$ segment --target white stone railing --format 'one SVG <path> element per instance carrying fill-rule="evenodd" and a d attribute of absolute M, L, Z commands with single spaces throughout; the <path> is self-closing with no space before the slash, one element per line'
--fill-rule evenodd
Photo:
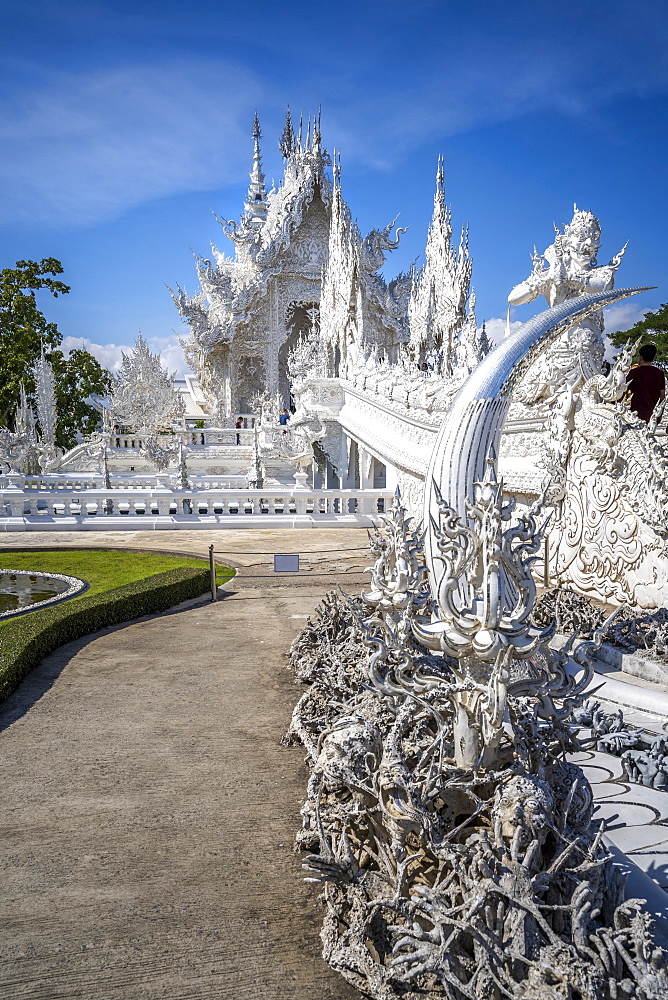
<path fill-rule="evenodd" d="M 216 446 L 229 447 L 253 447 L 256 432 L 252 428 L 244 427 L 238 429 L 233 428 L 191 428 L 176 431 L 172 434 L 166 435 L 159 435 L 157 439 L 160 444 L 167 445 L 180 438 L 188 449 Z M 110 456 L 118 452 L 125 453 L 129 451 L 138 453 L 145 445 L 145 438 L 142 434 L 122 433 L 115 433 L 110 436 L 108 445 Z M 237 435 L 240 439 L 237 446 Z"/>
<path fill-rule="evenodd" d="M 99 523 L 102 529 L 110 519 L 116 522 L 120 518 L 167 518 L 185 515 L 192 519 L 251 515 L 255 516 L 283 514 L 311 516 L 317 519 L 329 515 L 356 515 L 365 519 L 383 511 L 391 501 L 392 493 L 386 490 L 315 490 L 285 487 L 267 489 L 217 489 L 211 488 L 182 490 L 160 489 L 104 489 L 24 491 L 17 489 L 0 490 L 0 521 L 5 521 L 5 529 L 12 526 L 6 522 L 18 518 L 48 527 L 62 518 Z"/>
<path fill-rule="evenodd" d="M 103 475 L 94 473 L 71 476 L 55 473 L 36 476 L 13 474 L 0 476 L 0 493 L 6 489 L 17 490 L 27 493 L 79 493 L 91 490 L 104 490 Z M 150 473 L 145 474 L 119 473 L 110 470 L 111 488 L 115 490 L 145 490 L 171 488 L 176 479 L 176 472 L 160 474 Z M 200 475 L 189 471 L 189 478 L 192 489 L 240 490 L 246 488 L 247 480 L 246 475 Z"/>

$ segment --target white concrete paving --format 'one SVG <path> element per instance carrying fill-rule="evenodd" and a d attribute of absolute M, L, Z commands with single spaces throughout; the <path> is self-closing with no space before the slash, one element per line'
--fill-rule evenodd
<path fill-rule="evenodd" d="M 631 782 L 626 778 L 620 757 L 592 750 L 568 756 L 570 760 L 582 767 L 591 785 L 595 802 L 594 819 L 606 821 L 606 836 L 631 862 L 648 875 L 663 889 L 668 890 L 668 793 Z M 625 722 L 651 733 L 665 733 L 668 729 L 668 718 L 661 713 L 668 696 L 662 691 L 654 691 L 645 684 L 641 687 L 624 681 L 624 696 L 629 701 L 637 693 L 637 702 L 644 706 L 650 703 L 659 712 L 649 712 L 632 705 L 623 707 Z M 603 703 L 604 711 L 611 712 L 618 710 L 619 703 Z M 596 685 L 601 679 L 597 676 L 592 686 Z M 586 729 L 580 736 L 588 736 Z"/>

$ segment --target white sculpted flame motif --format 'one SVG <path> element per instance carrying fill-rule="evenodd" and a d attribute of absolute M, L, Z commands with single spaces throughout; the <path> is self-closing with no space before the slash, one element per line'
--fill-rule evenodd
<path fill-rule="evenodd" d="M 476 768 L 493 762 L 500 742 L 508 695 L 530 695 L 537 700 L 537 713 L 544 718 L 564 718 L 590 680 L 589 668 L 576 686 L 563 670 L 569 657 L 548 647 L 555 628 L 537 629 L 528 620 L 537 594 L 531 568 L 544 531 L 537 529 L 535 511 L 519 516 L 515 524 L 509 524 L 516 503 L 503 501 L 503 484 L 495 480 L 495 459 L 489 458 L 486 479 L 475 486 L 476 502 L 467 504 L 468 519 L 463 518 L 439 496 L 440 523 L 430 526 L 436 542 L 436 559 L 444 565 L 436 594 L 437 609 L 435 622 L 413 621 L 413 631 L 419 642 L 446 655 L 457 681 L 452 693 L 455 712 L 455 759 L 460 766 Z M 581 643 L 573 657 L 584 665 L 590 645 Z"/>
<path fill-rule="evenodd" d="M 609 602 L 648 608 L 666 606 L 668 594 L 668 446 L 658 440 L 652 429 L 632 413 L 624 397 L 626 390 L 625 377 L 637 345 L 630 343 L 619 355 L 608 377 L 598 375 L 586 382 L 578 395 L 571 397 L 570 414 L 563 422 L 560 432 L 547 438 L 552 457 L 549 468 L 553 484 L 559 482 L 557 521 L 550 535 L 551 564 L 556 578 L 586 594 L 592 593 Z"/>
<path fill-rule="evenodd" d="M 133 428 L 134 432 L 143 438 L 142 454 L 159 470 L 165 469 L 178 453 L 179 444 L 175 438 L 158 438 L 162 431 L 170 431 L 174 422 L 183 418 L 184 408 L 183 403 L 173 386 L 173 377 L 162 367 L 159 356 L 151 353 L 146 342 L 139 334 L 132 355 L 122 354 L 122 365 L 120 373 L 113 379 L 110 410 L 113 422 Z"/>
<path fill-rule="evenodd" d="M 154 435 L 164 430 L 170 429 L 173 422 L 183 415 L 183 403 L 173 387 L 173 377 L 162 367 L 159 355 L 152 355 L 144 338 L 139 333 L 132 354 L 123 353 L 121 370 L 114 379 L 111 400 L 111 411 L 116 422 L 133 428 L 136 433 Z"/>

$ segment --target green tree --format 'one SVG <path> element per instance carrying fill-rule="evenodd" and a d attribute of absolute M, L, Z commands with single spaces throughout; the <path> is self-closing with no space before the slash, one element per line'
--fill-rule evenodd
<path fill-rule="evenodd" d="M 31 370 L 42 349 L 53 367 L 56 380 L 56 396 L 59 414 L 56 444 L 65 449 L 75 444 L 77 431 L 89 434 L 98 425 L 99 413 L 84 400 L 92 393 L 106 394 L 110 387 L 110 375 L 88 351 L 75 349 L 67 358 L 58 348 L 63 339 L 55 323 L 49 322 L 37 306 L 35 291 L 47 290 L 55 297 L 70 292 L 70 287 L 55 277 L 63 273 L 62 264 L 54 258 L 47 258 L 38 262 L 30 260 L 17 262 L 14 268 L 0 269 L 0 425 L 12 427 L 21 384 L 25 384 L 29 396 L 35 391 Z"/>
<path fill-rule="evenodd" d="M 610 334 L 609 338 L 616 347 L 622 347 L 629 339 L 636 340 L 642 335 L 642 343 L 654 343 L 657 348 L 657 355 L 655 363 L 660 366 L 668 369 L 668 303 L 661 305 L 657 311 L 653 312 L 649 311 L 645 312 L 643 319 L 639 321 L 632 327 L 625 331 L 620 331 Z"/>

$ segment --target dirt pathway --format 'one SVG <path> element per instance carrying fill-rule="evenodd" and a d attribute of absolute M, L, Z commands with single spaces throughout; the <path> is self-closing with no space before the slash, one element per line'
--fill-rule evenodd
<path fill-rule="evenodd" d="M 215 604 L 205 603 L 103 632 L 60 649 L 29 677 L 1 711 L 2 741 L 2 877 L 0 997 L 4 1000 L 158 1000 L 351 1000 L 359 995 L 323 964 L 318 936 L 322 915 L 314 888 L 303 883 L 299 860 L 291 851 L 307 776 L 300 752 L 279 745 L 299 692 L 286 668 L 285 649 L 333 578 L 279 580 L 249 575 L 228 584 L 229 596 Z M 344 582 L 359 590 L 358 574 Z"/>

